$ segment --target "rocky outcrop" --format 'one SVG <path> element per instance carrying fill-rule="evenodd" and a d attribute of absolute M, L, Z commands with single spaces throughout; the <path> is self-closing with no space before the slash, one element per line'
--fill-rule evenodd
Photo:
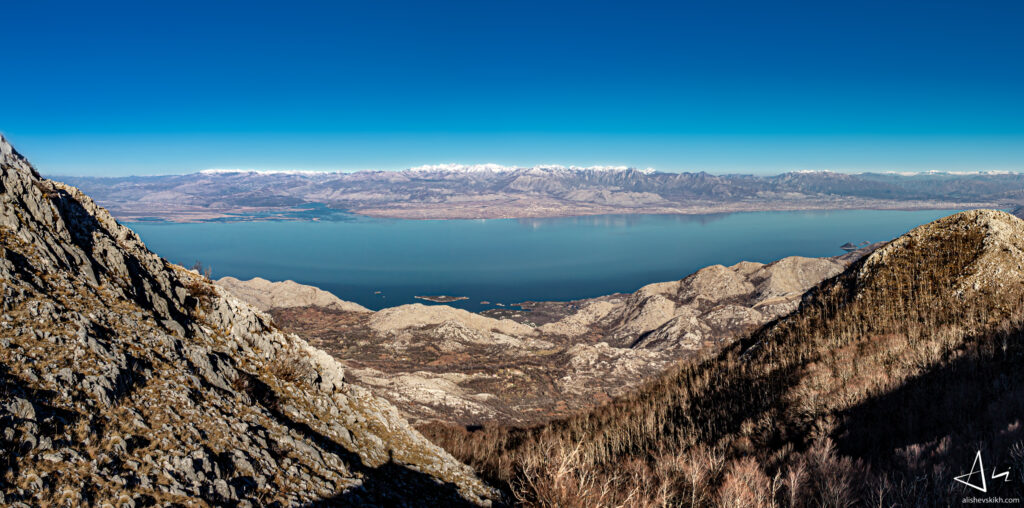
<path fill-rule="evenodd" d="M 646 286 L 632 296 L 621 310 L 611 333 L 612 343 L 653 350 L 698 349 L 706 341 L 719 341 L 739 335 L 796 309 L 803 294 L 816 284 L 843 271 L 849 262 L 838 258 L 806 258 L 793 256 L 768 264 L 744 262 L 728 267 L 716 265 L 702 269 L 680 281 Z"/>
<path fill-rule="evenodd" d="M 1024 224 L 1013 215 L 998 210 L 970 210 L 920 226 L 882 247 L 864 260 L 857 274 L 857 283 L 866 283 L 872 272 L 903 251 L 927 242 L 937 243 L 934 238 L 948 238 L 940 248 L 959 250 L 969 247 L 956 235 L 968 232 L 983 236 L 976 257 L 958 273 L 959 277 L 955 293 L 962 294 L 987 288 L 997 291 L 1005 287 L 1019 287 L 1024 278 Z"/>
<path fill-rule="evenodd" d="M 327 504 L 430 505 L 488 503 L 497 495 L 467 468 L 413 430 L 393 406 L 345 380 L 344 368 L 331 356 L 274 327 L 267 316 L 193 272 L 171 264 L 148 251 L 139 238 L 74 188 L 42 179 L 30 164 L 0 138 L 0 278 L 3 297 L 0 315 L 0 459 L 6 472 L 0 479 L 0 504 L 15 506 L 70 505 L 223 505 L 230 506 Z"/>
<path fill-rule="evenodd" d="M 558 321 L 541 325 L 538 329 L 545 334 L 560 335 L 571 337 L 578 337 L 591 332 L 596 325 L 606 318 L 614 311 L 619 308 L 615 303 L 605 300 L 588 302 L 579 310 Z"/>
<path fill-rule="evenodd" d="M 274 308 L 284 308 L 314 306 L 349 312 L 371 312 L 357 303 L 342 300 L 331 293 L 312 286 L 300 284 L 290 280 L 279 282 L 274 282 L 258 277 L 245 281 L 232 277 L 224 277 L 216 281 L 216 284 L 226 289 L 239 298 L 257 308 L 264 311 Z"/>
<path fill-rule="evenodd" d="M 377 331 L 385 333 L 392 333 L 409 328 L 441 325 L 445 323 L 457 323 L 461 326 L 482 333 L 488 333 L 495 332 L 507 335 L 532 335 L 536 332 L 529 326 L 506 319 L 499 320 L 472 313 L 464 310 L 442 305 L 409 304 L 382 310 L 374 314 L 368 322 L 369 327 Z"/>

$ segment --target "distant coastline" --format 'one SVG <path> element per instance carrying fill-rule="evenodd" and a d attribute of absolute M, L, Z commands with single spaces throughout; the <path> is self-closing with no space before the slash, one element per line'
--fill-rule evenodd
<path fill-rule="evenodd" d="M 1024 202 L 1024 173 L 994 172 L 958 173 L 848 173 L 795 171 L 771 176 L 697 173 L 672 173 L 622 168 L 572 168 L 558 167 L 457 169 L 444 166 L 401 171 L 372 171 L 316 174 L 294 173 L 212 172 L 159 176 L 125 177 L 55 177 L 89 195 L 120 220 L 132 222 L 160 220 L 174 222 L 328 221 L 353 220 L 358 216 L 395 219 L 434 220 L 521 219 L 613 215 L 700 215 L 742 212 L 837 210 L 924 210 L 989 208 L 1012 209 Z"/>
<path fill-rule="evenodd" d="M 339 210 L 331 209 L 319 203 L 311 203 L 319 210 L 329 210 L 318 215 L 306 207 L 268 208 L 251 207 L 231 209 L 204 210 L 192 209 L 170 210 L 149 209 L 143 210 L 122 209 L 112 205 L 109 210 L 119 221 L 127 223 L 215 223 L 284 221 L 289 222 L 348 221 L 364 218 L 411 220 L 470 220 L 537 219 L 626 215 L 707 215 L 758 212 L 779 212 L 861 210 L 882 210 L 899 211 L 997 209 L 1008 211 L 1017 208 L 1016 204 L 994 202 L 912 201 L 883 201 L 854 203 L 822 202 L 765 203 L 735 203 L 705 204 L 682 207 L 661 207 L 623 208 L 586 206 L 542 209 L 535 208 L 515 209 L 499 209 L 488 207 L 406 206 L 390 208 Z"/>

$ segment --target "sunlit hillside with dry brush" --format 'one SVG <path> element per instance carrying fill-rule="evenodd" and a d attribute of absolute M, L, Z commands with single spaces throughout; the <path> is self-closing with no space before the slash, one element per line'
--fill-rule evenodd
<path fill-rule="evenodd" d="M 973 492 L 952 478 L 968 471 L 979 448 L 991 468 L 1011 471 L 1010 482 L 989 480 L 989 495 L 1020 496 L 1024 478 L 1023 388 L 1024 332 L 1024 221 L 1002 212 L 982 210 L 957 214 L 918 228 L 890 243 L 807 294 L 798 311 L 757 331 L 713 357 L 679 366 L 634 393 L 587 413 L 534 428 L 488 427 L 471 431 L 437 425 L 424 429 L 430 437 L 488 477 L 507 486 L 521 503 L 542 506 L 929 506 L 957 504 Z"/>

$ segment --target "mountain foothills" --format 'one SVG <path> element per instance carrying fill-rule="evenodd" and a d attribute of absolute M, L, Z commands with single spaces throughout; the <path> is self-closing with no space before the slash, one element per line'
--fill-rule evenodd
<path fill-rule="evenodd" d="M 681 280 L 649 285 L 632 294 L 618 294 L 572 302 L 526 302 L 518 309 L 495 309 L 476 314 L 442 305 L 407 304 L 375 312 L 345 308 L 340 300 L 312 304 L 303 295 L 316 290 L 297 291 L 295 282 L 269 283 L 261 279 L 242 281 L 228 277 L 216 282 L 257 305 L 271 295 L 278 296 L 267 310 L 284 330 L 297 333 L 345 363 L 347 376 L 395 404 L 413 422 L 441 421 L 474 426 L 485 422 L 538 423 L 577 412 L 626 393 L 678 361 L 713 353 L 737 336 L 796 309 L 803 293 L 824 279 L 839 273 L 870 248 L 839 257 L 822 259 L 791 257 L 769 264 L 745 262 L 729 267 L 718 265 L 705 268 Z"/>
<path fill-rule="evenodd" d="M 197 274 L 166 262 L 146 249 L 137 236 L 75 188 L 41 178 L 29 163 L 0 138 L 0 272 L 3 300 L 0 316 L 0 436 L 0 504 L 11 506 L 145 506 L 149 505 L 286 506 L 317 504 L 435 505 L 490 504 L 498 495 L 465 466 L 411 428 L 392 405 L 345 381 L 343 367 L 328 355 L 277 329 L 268 317 Z"/>
<path fill-rule="evenodd" d="M 63 176 L 57 179 L 81 189 L 122 220 L 199 221 L 217 219 L 285 218 L 328 215 L 330 210 L 309 210 L 313 203 L 369 216 L 421 219 L 519 218 L 622 213 L 707 213 L 749 211 L 823 209 L 922 209 L 1011 208 L 1024 201 L 1024 175 L 1016 173 L 927 173 L 913 174 L 879 173 L 792 172 L 775 176 L 715 175 L 704 173 L 670 173 L 624 168 L 569 168 L 557 166 L 510 168 L 492 165 L 470 166 L 440 165 L 401 171 L 364 171 L 349 173 L 210 171 L 184 175 L 103 178 Z"/>

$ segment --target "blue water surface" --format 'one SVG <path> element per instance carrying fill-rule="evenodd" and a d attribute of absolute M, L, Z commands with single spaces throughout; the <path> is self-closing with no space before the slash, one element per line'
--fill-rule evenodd
<path fill-rule="evenodd" d="M 272 280 L 289 280 L 318 287 L 373 309 L 414 302 L 415 295 L 445 295 L 470 297 L 453 305 L 474 311 L 529 300 L 571 300 L 618 292 L 631 292 L 648 283 L 679 279 L 705 266 L 750 261 L 768 262 L 787 256 L 831 256 L 841 254 L 840 244 L 892 239 L 914 227 L 955 212 L 951 210 L 902 211 L 848 210 L 803 212 L 760 212 L 706 215 L 614 215 L 567 218 L 427 221 L 380 219 L 349 215 L 318 221 L 223 222 L 184 224 L 142 222 L 129 224 L 153 251 L 173 262 L 191 267 L 197 260 L 212 269 L 215 278 L 230 275 L 244 280 L 257 276 Z"/>

